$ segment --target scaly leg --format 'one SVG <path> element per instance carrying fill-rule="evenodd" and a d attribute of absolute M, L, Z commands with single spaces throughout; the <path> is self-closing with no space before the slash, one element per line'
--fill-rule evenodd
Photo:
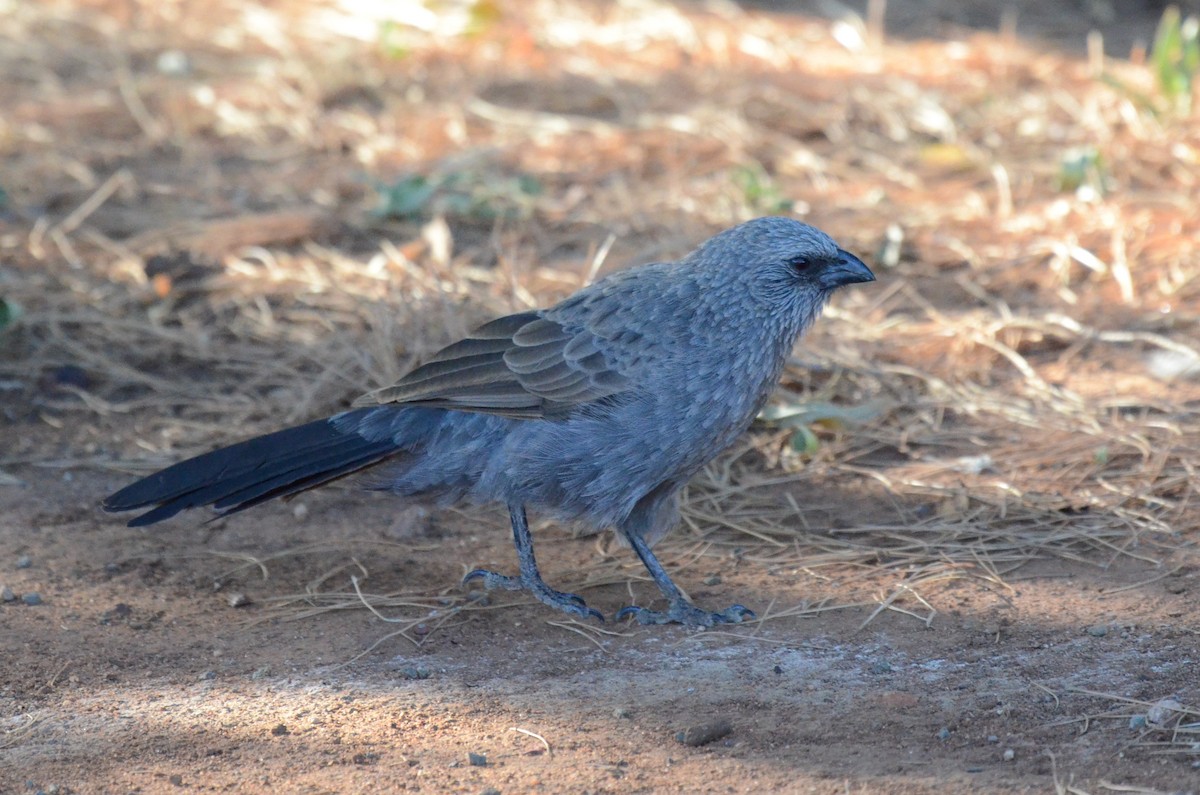
<path fill-rule="evenodd" d="M 513 577 L 482 569 L 470 571 L 463 579 L 464 584 L 475 579 L 481 579 L 486 589 L 525 590 L 546 605 L 581 618 L 595 618 L 603 622 L 604 618 L 600 612 L 587 606 L 584 600 L 578 595 L 558 591 L 551 588 L 542 580 L 536 561 L 524 506 L 520 504 L 510 504 L 509 509 L 514 541 L 520 568 L 520 577 Z"/>
<path fill-rule="evenodd" d="M 616 621 L 633 615 L 641 624 L 654 624 L 677 623 L 692 627 L 711 627 L 717 624 L 738 623 L 747 618 L 753 620 L 756 616 L 752 611 L 740 605 L 734 605 L 721 612 L 709 612 L 696 607 L 688 600 L 673 582 L 644 539 L 636 533 L 626 532 L 624 535 L 668 601 L 669 609 L 665 611 L 653 611 L 643 607 L 631 606 L 621 609 L 616 615 Z"/>

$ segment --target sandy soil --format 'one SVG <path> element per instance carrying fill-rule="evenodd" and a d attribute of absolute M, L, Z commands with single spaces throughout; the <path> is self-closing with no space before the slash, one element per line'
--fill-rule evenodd
<path fill-rule="evenodd" d="M 1005 594 L 960 584 L 938 592 L 933 621 L 885 611 L 862 629 L 866 606 L 712 632 L 610 625 L 602 635 L 571 627 L 539 606 L 461 613 L 414 645 L 399 637 L 382 640 L 391 628 L 362 609 L 300 619 L 270 603 L 355 559 L 369 571 L 364 591 L 430 593 L 452 587 L 464 564 L 512 565 L 502 526 L 472 534 L 450 518 L 420 544 L 398 544 L 386 535 L 390 502 L 338 491 L 305 497 L 306 518 L 281 505 L 205 527 L 185 520 L 155 531 L 125 529 L 95 509 L 95 498 L 121 483 L 116 477 L 27 469 L 7 504 L 0 539 L 3 582 L 19 595 L 37 592 L 43 604 L 2 606 L 4 791 L 149 792 L 177 787 L 205 791 L 593 792 L 1044 792 L 1070 784 L 1101 792 L 1105 782 L 1171 792 L 1196 791 L 1200 774 L 1185 757 L 1153 754 L 1152 736 L 1129 726 L 1147 707 L 1112 699 L 1196 701 L 1196 569 L 1164 571 L 1127 563 L 1109 568 L 1058 564 L 1029 566 Z M 761 569 L 705 560 L 679 575 L 702 603 L 742 602 L 756 607 L 826 598 L 845 604 L 870 595 L 808 576 L 767 576 Z M 591 544 L 550 532 L 541 545 L 547 576 L 559 581 L 595 554 Z M 678 743 L 677 732 L 724 720 L 730 733 L 700 748 Z M 611 613 L 628 595 L 612 586 L 584 591 L 590 602 Z M 265 572 L 237 560 L 307 546 L 319 551 L 270 561 Z M 698 576 L 709 569 L 723 572 L 719 586 L 702 587 Z M 241 593 L 250 604 L 232 608 L 229 595 Z"/>
<path fill-rule="evenodd" d="M 261 5 L 213 0 L 200 15 L 184 4 L 101 1 L 0 6 L 0 311 L 19 303 L 26 315 L 0 328 L 0 793 L 427 792 L 1200 793 L 1200 568 L 1195 473 L 1200 463 L 1200 379 L 1155 374 L 1155 356 L 1194 344 L 1200 335 L 1195 117 L 1173 117 L 1146 70 L 1123 59 L 1102 75 L 1080 55 L 1087 27 L 1103 28 L 1111 57 L 1152 36 L 1159 7 L 1131 2 L 1022 3 L 1016 33 L 1000 32 L 995 3 L 896 4 L 886 47 L 868 26 L 781 11 L 744 15 L 731 5 L 546 1 L 516 14 L 505 4 L 447 2 L 442 24 L 394 32 L 386 7 L 321 0 Z M 748 605 L 763 620 L 717 631 L 570 622 L 515 594 L 473 599 L 457 584 L 467 569 L 515 567 L 505 517 L 481 511 L 424 513 L 342 485 L 211 523 L 195 513 L 147 531 L 99 512 L 100 499 L 152 465 L 272 426 L 328 413 L 487 316 L 558 297 L 578 285 L 611 233 L 608 267 L 679 252 L 735 219 L 785 210 L 779 200 L 879 265 L 879 284 L 837 300 L 785 380 L 787 401 L 886 407 L 861 425 L 822 422 L 810 457 L 788 456 L 787 431 L 761 428 L 725 483 L 779 479 L 759 502 L 695 491 L 689 526 L 664 543 L 662 556 L 679 583 L 703 606 Z M 604 613 L 656 594 L 629 553 L 539 525 L 539 561 L 550 584 L 579 592 Z M 470 207 L 379 218 L 381 196 L 412 173 L 473 180 Z M 531 197 L 513 175 L 535 175 L 543 192 Z"/>

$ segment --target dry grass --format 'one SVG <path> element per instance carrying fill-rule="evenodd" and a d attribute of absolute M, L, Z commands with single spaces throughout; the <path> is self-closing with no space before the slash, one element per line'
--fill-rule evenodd
<path fill-rule="evenodd" d="M 1110 693 L 1075 688 L 1065 695 L 1085 698 L 1106 708 L 1086 711 L 1081 715 L 1053 725 L 1077 725 L 1079 733 L 1085 733 L 1096 723 L 1116 721 L 1128 727 L 1132 733 L 1126 749 L 1135 748 L 1146 750 L 1153 756 L 1169 756 L 1200 760 L 1200 708 L 1186 705 L 1173 698 L 1165 698 L 1154 701 L 1139 700 Z"/>
<path fill-rule="evenodd" d="M 854 584 L 867 604 L 932 619 L 938 583 L 964 579 L 1002 595 L 1021 564 L 1047 556 L 1104 565 L 1123 556 L 1147 562 L 1149 578 L 1196 562 L 1200 389 L 1194 376 L 1200 293 L 1200 128 L 1193 120 L 1155 114 L 1099 78 L 1106 72 L 1146 94 L 1155 91 L 1145 68 L 1129 62 L 1082 60 L 985 34 L 954 42 L 881 43 L 879 30 L 838 43 L 826 23 L 797 16 L 704 12 L 663 4 L 648 12 L 563 0 L 531 6 L 526 16 L 443 17 L 439 29 L 383 28 L 365 10 L 313 0 L 279 12 L 219 1 L 203 22 L 158 4 L 13 4 L 0 19 L 3 120 L 0 129 L 8 207 L 0 210 L 0 297 L 25 313 L 2 337 L 5 414 L 28 432 L 1 454 L 0 468 L 18 463 L 144 471 L 211 444 L 338 409 L 491 315 L 552 301 L 582 284 L 602 265 L 674 256 L 717 228 L 779 209 L 781 200 L 877 264 L 879 285 L 846 293 L 801 348 L 779 400 L 878 406 L 867 424 L 818 428 L 820 446 L 805 457 L 791 451 L 790 432 L 765 427 L 691 486 L 683 531 L 663 546 L 670 566 L 732 556 L 743 564 Z M 341 566 L 284 603 L 293 616 L 363 607 L 404 616 L 396 632 L 416 643 L 462 611 L 504 608 L 466 601 L 462 594 L 366 594 Z M 543 190 L 532 197 L 487 193 L 480 208 L 403 221 L 374 218 L 375 189 L 406 174 L 468 177 L 475 190 L 531 174 Z M 638 574 L 614 558 L 599 558 L 570 589 L 628 582 Z M 1078 186 L 1064 186 L 1064 164 L 1079 152 L 1097 154 Z M 767 611 L 762 621 L 845 606 L 821 601 Z M 1176 725 L 1167 750 L 1195 739 Z M 191 65 L 181 72 L 170 65 L 177 50 Z"/>

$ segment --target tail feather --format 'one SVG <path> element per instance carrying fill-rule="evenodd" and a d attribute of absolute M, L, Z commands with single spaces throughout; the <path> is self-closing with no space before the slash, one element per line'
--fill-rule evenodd
<path fill-rule="evenodd" d="M 315 461 L 310 465 L 251 485 L 239 491 L 224 496 L 213 502 L 213 507 L 222 512 L 236 512 L 278 497 L 284 497 L 307 490 L 350 474 L 379 461 L 396 450 L 395 445 L 389 442 L 377 444 L 369 448 L 361 450 L 351 459 L 344 453 Z"/>
<path fill-rule="evenodd" d="M 373 440 L 340 429 L 327 419 L 309 423 L 258 437 L 181 462 L 140 480 L 106 498 L 102 505 L 106 511 L 124 511 L 153 506 L 151 510 L 132 519 L 128 526 L 145 526 L 164 520 L 188 508 L 212 505 L 224 514 L 240 511 L 270 499 L 291 495 L 324 484 L 382 461 L 399 451 L 400 446 L 391 438 Z"/>

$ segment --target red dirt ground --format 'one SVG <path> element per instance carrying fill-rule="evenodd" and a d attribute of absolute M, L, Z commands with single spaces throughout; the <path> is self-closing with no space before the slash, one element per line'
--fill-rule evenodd
<path fill-rule="evenodd" d="M 1200 519 L 1193 496 L 1200 459 L 1200 381 L 1156 376 L 1147 361 L 1200 340 L 1196 119 L 1138 103 L 1153 84 L 1126 44 L 1151 37 L 1160 9 L 1136 2 L 1020 3 L 1019 39 L 995 31 L 996 3 L 893 3 L 902 37 L 873 43 L 870 25 L 723 4 L 443 1 L 434 17 L 453 29 L 387 28 L 390 12 L 432 4 L 69 1 L 0 3 L 0 298 L 26 314 L 0 325 L 0 585 L 13 599 L 0 602 L 0 793 L 307 792 L 1200 793 Z M 456 583 L 473 566 L 515 566 L 504 517 L 479 511 L 422 513 L 340 485 L 208 524 L 197 513 L 151 529 L 129 529 L 97 504 L 140 470 L 259 430 L 332 411 L 481 319 L 573 290 L 611 231 L 607 268 L 683 251 L 723 225 L 781 209 L 778 198 L 875 264 L 892 224 L 904 239 L 875 286 L 841 297 L 808 339 L 785 399 L 888 408 L 865 426 L 817 423 L 818 450 L 798 459 L 778 429 L 762 429 L 725 482 L 780 478 L 764 503 L 694 490 L 690 526 L 664 543 L 662 556 L 680 584 L 701 605 L 747 604 L 765 620 L 715 631 L 573 624 L 516 595 L 470 604 Z M 656 596 L 630 555 L 550 526 L 537 528 L 543 573 L 605 612 Z M 483 177 L 473 188 L 496 217 L 376 219 L 377 187 L 412 173 Z M 803 506 L 761 544 L 731 525 L 772 509 Z M 1125 88 L 1107 84 L 1082 56 L 1090 27 L 1108 31 L 1109 68 Z M 695 747 L 675 738 L 721 720 L 729 732 Z M 1065 162 L 1091 148 L 1079 185 L 1063 185 Z M 513 174 L 536 174 L 543 192 L 532 198 L 513 188 Z M 378 615 L 354 597 L 352 575 Z"/>

